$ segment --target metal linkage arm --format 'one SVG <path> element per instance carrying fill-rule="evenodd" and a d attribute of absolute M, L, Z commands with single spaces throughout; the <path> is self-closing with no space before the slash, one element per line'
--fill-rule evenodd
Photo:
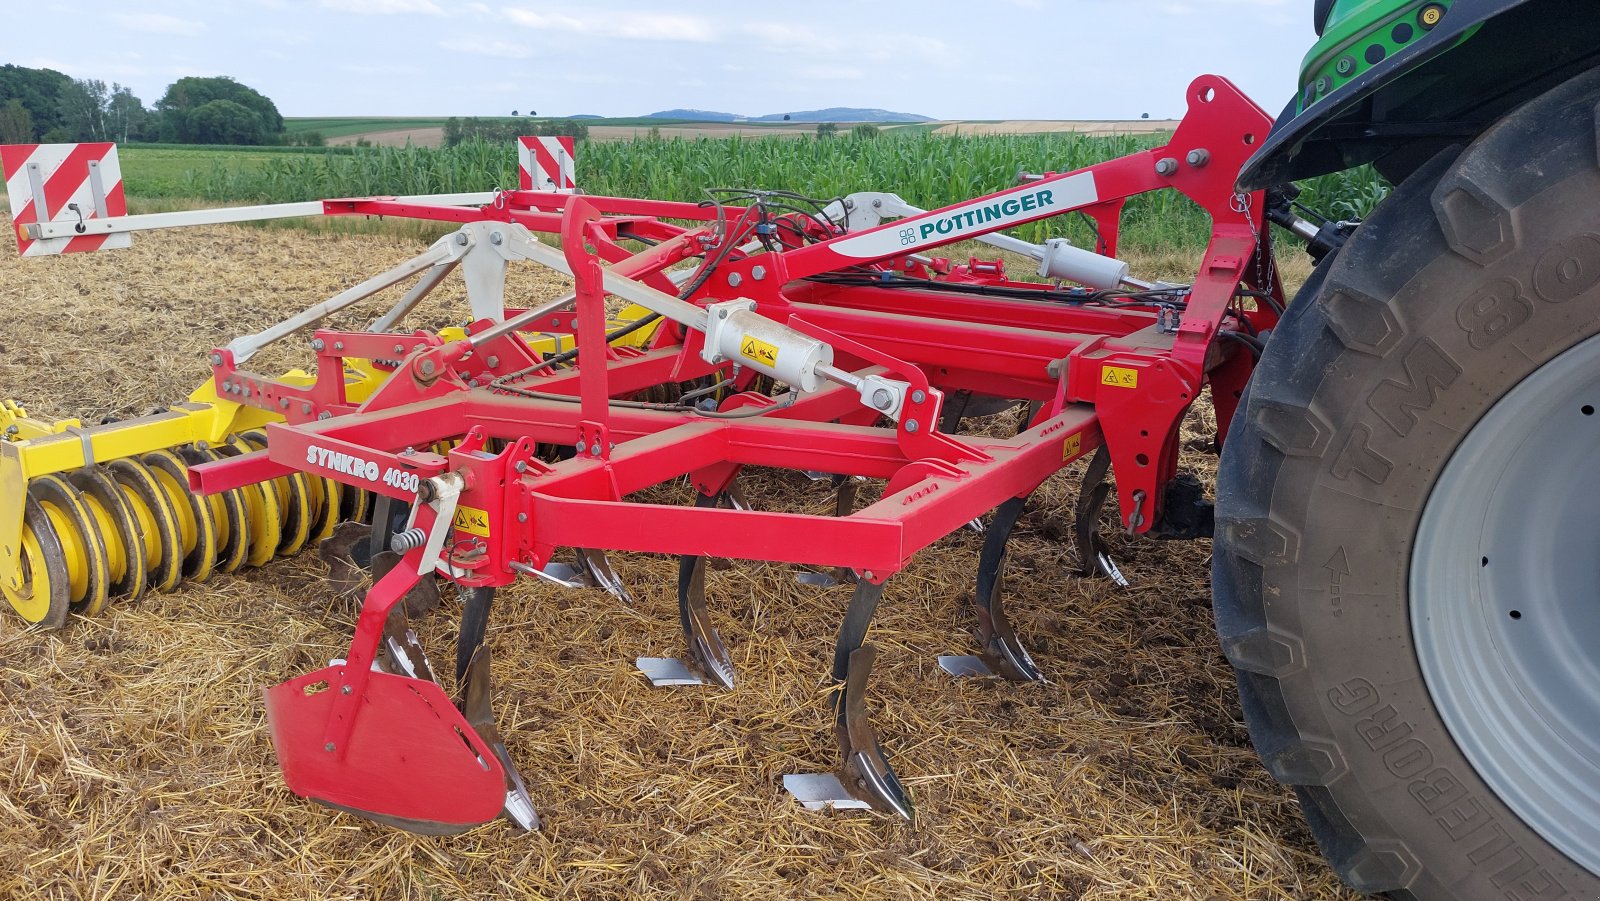
<path fill-rule="evenodd" d="M 25 226 L 26 236 L 31 240 L 113 234 L 138 231 L 329 215 L 338 213 L 337 208 L 330 209 L 328 201 L 317 200 L 301 202 L 85 219 L 81 221 L 38 222 Z M 447 206 L 480 206 L 494 201 L 495 192 L 472 192 L 399 197 L 386 199 L 424 205 Z"/>
<path fill-rule="evenodd" d="M 225 348 L 232 353 L 235 364 L 242 364 L 264 347 L 355 303 L 438 264 L 459 259 L 472 246 L 464 231 L 442 238 L 425 252 L 385 272 L 375 276 L 258 333 L 233 339 Z"/>

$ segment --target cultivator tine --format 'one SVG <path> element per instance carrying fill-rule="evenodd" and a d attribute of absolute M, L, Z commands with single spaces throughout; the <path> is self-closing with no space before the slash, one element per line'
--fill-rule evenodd
<path fill-rule="evenodd" d="M 505 792 L 504 815 L 525 831 L 538 830 L 540 822 L 524 781 L 506 749 L 493 717 L 490 649 L 484 642 L 495 593 L 493 587 L 474 587 L 463 591 L 463 609 L 457 643 L 456 673 L 458 689 L 457 705 L 467 721 L 489 747 L 505 772 Z"/>
<path fill-rule="evenodd" d="M 874 809 L 911 819 L 915 810 L 868 718 L 864 697 L 875 660 L 876 648 L 863 642 L 885 586 L 859 580 L 837 637 L 832 674 L 836 686 L 829 697 L 835 716 L 835 733 L 843 760 L 837 777 L 815 774 L 785 777 L 785 788 L 810 810 L 825 807 L 860 807 L 863 802 Z"/>
<path fill-rule="evenodd" d="M 487 645 L 480 645 L 474 650 L 461 678 L 458 704 L 467 721 L 492 751 L 505 773 L 505 799 L 503 815 L 525 831 L 536 831 L 542 826 L 522 776 L 512 760 L 495 724 L 492 708 L 492 685 L 490 671 L 490 651 Z M 485 591 L 492 593 L 493 589 L 475 589 L 474 592 Z"/>
<path fill-rule="evenodd" d="M 1103 445 L 1090 461 L 1082 482 L 1075 511 L 1074 534 L 1080 558 L 1081 572 L 1083 576 L 1101 576 L 1110 579 L 1120 587 L 1128 587 L 1129 583 L 1110 555 L 1109 549 L 1097 530 L 1100 513 L 1112 486 L 1106 480 L 1110 465 L 1110 457 Z"/>
<path fill-rule="evenodd" d="M 707 558 L 687 555 L 680 558 L 678 587 L 680 622 L 688 650 L 687 659 L 640 657 L 635 664 L 655 686 L 695 685 L 713 683 L 730 690 L 735 686 L 735 670 L 728 651 L 718 631 L 711 621 L 705 598 L 705 574 Z M 696 500 L 696 507 L 713 507 L 719 505 L 722 495 L 699 495 Z"/>
<path fill-rule="evenodd" d="M 857 580 L 854 571 L 847 567 L 840 566 L 829 570 L 804 570 L 796 574 L 796 580 L 801 584 L 814 587 L 829 588 L 844 584 L 855 584 Z M 834 517 L 848 517 L 853 511 L 860 484 L 858 479 L 842 475 L 834 475 L 830 478 L 835 491 Z"/>
<path fill-rule="evenodd" d="M 912 819 L 914 808 L 877 737 L 876 731 L 870 724 L 865 705 L 865 691 L 875 659 L 876 647 L 864 644 L 849 655 L 846 680 L 842 694 L 836 694 L 836 734 L 845 762 L 841 783 L 851 787 L 877 810 L 894 813 L 906 819 Z"/>
<path fill-rule="evenodd" d="M 1043 682 L 1043 676 L 1018 638 L 1004 610 L 1003 597 L 1003 574 L 1006 544 L 1025 505 L 1025 497 L 1015 497 L 1004 502 L 997 509 L 982 549 L 974 598 L 979 625 L 980 658 L 991 671 L 1011 681 L 1020 682 Z"/>
<path fill-rule="evenodd" d="M 625 604 L 632 605 L 634 600 L 620 577 L 616 572 L 604 551 L 579 547 L 576 551 L 581 577 L 589 584 L 604 589 Z"/>
<path fill-rule="evenodd" d="M 695 678 L 693 683 L 685 681 L 675 667 L 656 661 L 652 664 L 654 671 L 666 676 L 669 682 L 653 682 L 657 685 L 696 685 L 709 682 L 733 689 L 733 663 L 720 633 L 710 622 L 710 612 L 706 607 L 706 559 L 702 557 L 682 557 L 678 562 L 678 624 L 683 627 L 683 638 L 690 649 L 687 662 L 679 665 Z M 645 669 L 647 658 L 641 658 L 640 669 Z"/>
<path fill-rule="evenodd" d="M 485 587 L 462 588 L 463 606 L 457 641 L 455 674 L 458 684 L 464 684 L 469 666 L 477 652 L 483 645 L 496 589 Z"/>
<path fill-rule="evenodd" d="M 332 536 L 318 543 L 318 555 L 329 567 L 329 579 L 333 584 L 337 595 L 348 598 L 358 593 L 366 575 L 366 571 L 371 565 L 371 537 L 373 529 L 371 525 L 359 522 L 343 522 L 336 527 Z"/>
<path fill-rule="evenodd" d="M 592 588 L 601 588 L 625 604 L 632 605 L 634 600 L 620 576 L 615 570 L 604 551 L 584 548 L 575 548 L 575 564 L 552 561 L 539 570 L 531 570 L 530 574 L 565 588 L 573 589 Z"/>
<path fill-rule="evenodd" d="M 386 622 L 379 660 L 385 671 L 399 675 L 438 682 L 435 672 L 410 623 L 404 604 L 396 604 Z"/>

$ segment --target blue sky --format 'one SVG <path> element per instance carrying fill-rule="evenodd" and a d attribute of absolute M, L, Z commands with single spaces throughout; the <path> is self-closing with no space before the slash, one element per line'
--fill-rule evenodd
<path fill-rule="evenodd" d="M 152 105 L 172 80 L 184 75 L 230 75 L 272 97 L 287 116 L 362 115 L 503 115 L 508 113 L 638 115 L 673 106 L 756 114 L 835 106 L 877 107 L 947 118 L 1161 118 L 1182 115 L 1184 85 L 1203 71 L 1227 76 L 1275 115 L 1294 92 L 1299 60 L 1312 41 L 1310 0 L 1037 0 L 751 3 L 704 0 L 690 5 L 609 0 L 489 3 L 446 0 L 80 0 L 32 4 L 9 24 L 0 61 L 55 68 L 76 77 L 121 82 Z"/>

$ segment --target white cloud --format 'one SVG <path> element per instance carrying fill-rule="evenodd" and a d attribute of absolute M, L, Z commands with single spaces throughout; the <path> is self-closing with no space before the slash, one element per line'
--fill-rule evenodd
<path fill-rule="evenodd" d="M 620 15 L 548 13 L 530 9 L 508 7 L 502 11 L 513 23 L 537 30 L 565 32 L 604 38 L 643 40 L 710 42 L 717 39 L 716 31 L 709 20 L 702 17 L 667 13 L 633 13 Z"/>
<path fill-rule="evenodd" d="M 748 22 L 740 25 L 738 30 L 743 34 L 752 37 L 763 43 L 767 49 L 815 51 L 819 47 L 828 45 L 824 38 L 814 29 L 809 26 L 792 22 Z"/>
<path fill-rule="evenodd" d="M 186 37 L 195 37 L 205 30 L 206 26 L 202 22 L 156 13 L 120 13 L 111 16 L 118 24 L 128 30 L 159 34 L 168 34 Z"/>
<path fill-rule="evenodd" d="M 331 10 L 359 14 L 387 15 L 416 13 L 434 15 L 443 15 L 443 10 L 430 0 L 321 0 L 321 6 Z"/>
<path fill-rule="evenodd" d="M 363 76 L 376 77 L 391 77 L 417 74 L 420 70 L 414 65 L 395 63 L 361 64 L 347 63 L 340 66 L 340 70 Z"/>
<path fill-rule="evenodd" d="M 470 54 L 509 59 L 524 59 L 532 55 L 532 51 L 527 45 L 504 41 L 461 38 L 444 41 L 439 45 L 445 49 Z"/>
<path fill-rule="evenodd" d="M 851 81 L 864 79 L 867 75 L 864 70 L 850 66 L 814 65 L 801 68 L 798 73 L 801 77 L 812 80 L 840 80 Z"/>

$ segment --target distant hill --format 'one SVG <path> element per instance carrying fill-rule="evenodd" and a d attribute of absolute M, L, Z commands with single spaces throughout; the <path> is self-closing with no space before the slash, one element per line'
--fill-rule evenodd
<path fill-rule="evenodd" d="M 574 114 L 563 118 L 574 120 L 585 119 L 600 119 L 605 117 L 595 114 Z"/>
<path fill-rule="evenodd" d="M 655 118 L 710 122 L 731 122 L 745 117 L 730 113 L 682 108 L 676 108 L 648 114 L 645 118 Z"/>
<path fill-rule="evenodd" d="M 772 114 L 755 117 L 747 117 L 731 113 L 681 108 L 659 111 L 644 117 L 707 122 L 730 122 L 739 121 L 762 122 L 776 122 L 789 121 L 803 123 L 838 122 L 922 122 L 935 121 L 929 117 L 880 109 L 835 107 L 825 109 Z"/>
<path fill-rule="evenodd" d="M 873 108 L 859 108 L 833 107 L 824 109 L 765 115 L 751 120 L 763 122 L 788 120 L 798 122 L 922 122 L 934 121 L 932 117 Z"/>

